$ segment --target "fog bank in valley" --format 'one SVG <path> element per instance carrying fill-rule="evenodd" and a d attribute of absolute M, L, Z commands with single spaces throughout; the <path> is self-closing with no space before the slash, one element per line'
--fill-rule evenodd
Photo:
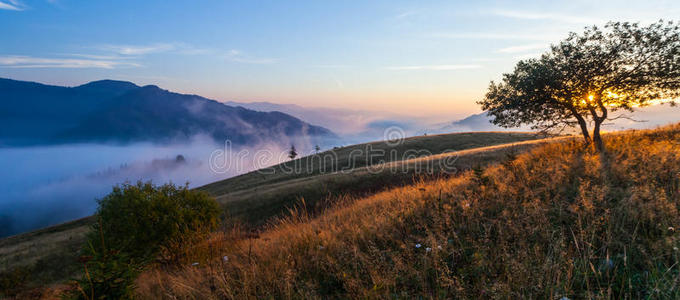
<path fill-rule="evenodd" d="M 0 196 L 0 237 L 27 231 L 91 215 L 97 208 L 96 199 L 108 194 L 114 185 L 141 180 L 161 184 L 169 182 L 182 185 L 188 182 L 190 187 L 196 187 L 265 166 L 272 165 L 284 160 L 288 145 L 296 141 L 282 142 L 278 144 L 262 145 L 249 148 L 220 145 L 207 138 L 196 137 L 190 143 L 169 145 L 157 145 L 146 143 L 125 145 L 85 144 L 32 147 L 0 148 Z M 296 145 L 300 153 L 310 152 L 313 146 L 300 140 Z M 261 151 L 270 152 L 266 159 L 253 159 L 252 154 Z M 211 168 L 211 153 L 219 166 Z M 224 158 L 229 159 L 230 163 L 225 169 Z"/>

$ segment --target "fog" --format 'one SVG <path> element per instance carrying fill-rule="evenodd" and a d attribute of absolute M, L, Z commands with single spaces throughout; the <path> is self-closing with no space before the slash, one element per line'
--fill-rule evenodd
<path fill-rule="evenodd" d="M 396 134 L 401 137 L 442 132 L 492 130 L 503 129 L 488 123 L 488 118 L 484 116 L 481 122 L 457 122 L 436 125 L 445 127 L 423 130 L 418 129 L 428 126 L 420 120 L 413 118 L 402 121 L 380 120 L 362 124 L 361 129 L 345 134 L 340 138 L 313 142 L 306 138 L 279 138 L 276 143 L 247 147 L 216 143 L 210 138 L 198 136 L 188 142 L 165 145 L 142 143 L 127 145 L 89 144 L 32 147 L 0 148 L 0 237 L 27 231 L 91 215 L 97 208 L 96 199 L 108 194 L 114 185 L 141 180 L 161 184 L 169 182 L 182 185 L 188 182 L 190 187 L 195 187 L 275 164 L 288 159 L 287 152 L 291 144 L 295 145 L 300 155 L 311 154 L 317 142 L 324 151 L 334 147 L 384 139 Z M 628 129 L 652 128 L 679 121 L 680 107 L 652 106 L 637 111 L 629 115 L 645 123 L 622 119 L 608 123 L 603 129 L 609 131 Z"/>
<path fill-rule="evenodd" d="M 88 144 L 11 148 L 0 148 L 0 236 L 6 236 L 91 215 L 96 210 L 97 204 L 96 200 L 109 193 L 114 185 L 141 180 L 161 184 L 169 182 L 182 185 L 188 182 L 190 187 L 195 187 L 263 167 L 275 164 L 285 159 L 288 144 L 245 147 L 218 144 L 207 138 L 195 137 L 190 143 L 167 145 L 156 145 L 148 143 L 121 145 Z M 299 139 L 296 145 L 300 154 L 311 151 L 312 146 Z M 270 152 L 265 158 L 253 158 L 252 153 Z M 211 169 L 211 154 L 213 158 Z"/>

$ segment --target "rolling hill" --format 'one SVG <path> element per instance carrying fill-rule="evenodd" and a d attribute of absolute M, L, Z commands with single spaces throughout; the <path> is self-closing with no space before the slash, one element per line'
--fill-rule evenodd
<path fill-rule="evenodd" d="M 409 184 L 418 178 L 431 178 L 503 160 L 510 153 L 521 152 L 543 143 L 539 135 L 528 133 L 511 133 L 484 132 L 476 133 L 449 134 L 408 138 L 398 145 L 377 142 L 338 148 L 225 180 L 200 187 L 215 196 L 224 207 L 231 220 L 251 228 L 260 228 L 299 204 L 302 197 L 310 212 L 321 211 L 340 196 L 367 195 L 392 187 Z M 0 275 L 13 270 L 30 270 L 31 278 L 29 284 L 42 284 L 61 281 L 81 271 L 76 261 L 77 249 L 82 245 L 84 236 L 92 222 L 91 217 L 80 220 L 0 240 Z M 372 161 L 360 156 L 350 155 L 359 152 L 365 153 L 371 149 L 385 151 L 383 155 L 374 156 Z M 300 171 L 292 173 L 286 171 L 297 166 Z M 321 157 L 333 158 L 321 164 Z"/>
<path fill-rule="evenodd" d="M 606 154 L 587 148 L 577 139 L 565 138 L 501 159 L 502 163 L 431 181 L 421 181 L 368 196 L 347 197 L 319 215 L 311 215 L 303 209 L 294 210 L 291 215 L 256 235 L 241 234 L 237 231 L 215 233 L 201 245 L 190 249 L 189 255 L 181 266 L 175 269 L 152 269 L 137 280 L 139 297 L 168 299 L 209 298 L 243 299 L 248 298 L 360 299 L 413 298 L 463 299 L 675 299 L 679 297 L 680 249 L 680 178 L 680 124 L 653 130 L 633 131 L 605 135 Z M 459 152 L 459 160 L 466 157 L 465 152 L 489 151 L 472 149 Z"/>

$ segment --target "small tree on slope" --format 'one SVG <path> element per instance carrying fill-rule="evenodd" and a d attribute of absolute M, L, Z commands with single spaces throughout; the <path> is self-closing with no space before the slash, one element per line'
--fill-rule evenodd
<path fill-rule="evenodd" d="M 298 154 L 294 145 L 291 145 L 291 147 L 288 153 L 288 157 L 292 160 L 296 158 Z"/>
<path fill-rule="evenodd" d="M 599 150 L 603 149 L 600 133 L 602 122 L 624 116 L 611 117 L 611 112 L 622 110 L 633 112 L 633 108 L 649 105 L 656 102 L 670 102 L 672 106 L 680 95 L 680 26 L 662 20 L 645 27 L 633 23 L 609 22 L 602 30 L 595 26 L 587 28 L 582 34 L 570 33 L 569 37 L 556 45 L 552 45 L 550 50 L 539 58 L 519 61 L 512 73 L 504 74 L 501 83 L 491 82 L 485 98 L 478 102 L 493 118 L 492 123 L 505 127 L 515 127 L 525 124 L 531 124 L 533 128 L 545 131 L 575 126 L 580 129 L 586 144 L 594 143 Z M 592 139 L 589 131 L 592 125 Z"/>

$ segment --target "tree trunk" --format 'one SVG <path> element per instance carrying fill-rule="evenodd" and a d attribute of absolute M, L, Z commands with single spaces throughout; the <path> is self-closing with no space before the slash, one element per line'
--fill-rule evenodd
<path fill-rule="evenodd" d="M 584 140 L 585 145 L 588 146 L 591 142 L 591 140 L 587 126 L 586 120 L 581 116 L 577 114 L 575 114 L 575 116 L 582 131 L 582 133 Z"/>
<path fill-rule="evenodd" d="M 600 128 L 602 123 L 607 120 L 608 112 L 605 105 L 602 103 L 601 98 L 598 97 L 597 100 L 598 106 L 601 112 L 600 116 L 597 115 L 594 109 L 591 109 L 592 116 L 594 121 L 593 140 L 596 148 L 600 153 L 604 153 L 604 145 L 601 136 L 600 132 Z"/>
<path fill-rule="evenodd" d="M 600 130 L 601 125 L 603 121 L 600 121 L 596 120 L 594 126 L 593 135 L 593 139 L 594 145 L 598 151 L 602 152 L 604 149 L 604 145 L 601 137 Z"/>

